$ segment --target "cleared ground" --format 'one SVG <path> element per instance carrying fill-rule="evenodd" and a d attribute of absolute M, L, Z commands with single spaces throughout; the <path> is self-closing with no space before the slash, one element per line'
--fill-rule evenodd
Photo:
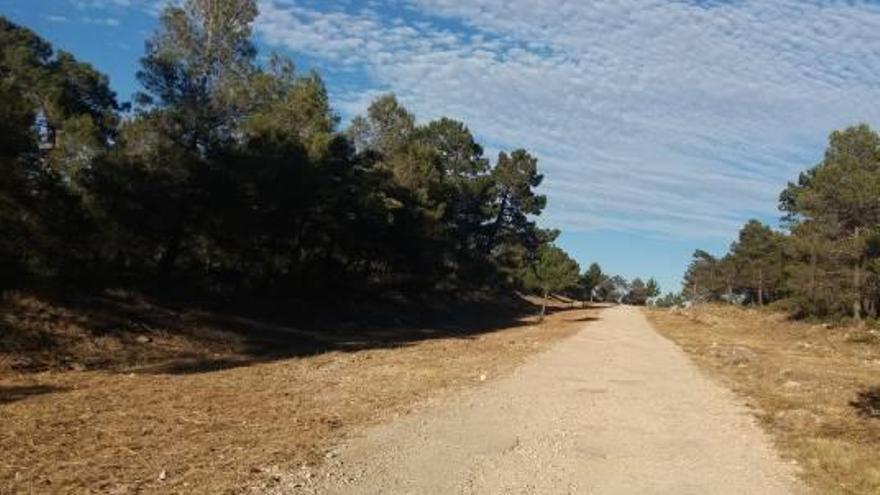
<path fill-rule="evenodd" d="M 654 310 L 648 313 L 651 320 L 662 334 L 678 343 L 705 370 L 732 389 L 749 404 L 765 430 L 770 432 L 782 453 L 801 467 L 803 477 L 819 494 L 840 495 L 880 494 L 880 333 L 864 327 L 822 325 L 791 321 L 783 314 L 735 307 L 710 305 L 683 311 Z"/>
<path fill-rule="evenodd" d="M 0 370 L 0 493 L 239 493 L 257 487 L 271 488 L 281 481 L 280 473 L 327 463 L 326 451 L 365 426 L 411 412 L 429 399 L 488 382 L 509 372 L 527 357 L 573 334 L 595 310 L 555 312 L 540 325 L 533 318 L 482 320 L 475 314 L 462 314 L 462 324 L 448 319 L 442 326 L 368 327 L 361 323 L 336 332 L 315 332 L 206 313 L 145 309 L 141 303 L 103 304 L 97 308 L 62 308 L 34 298 L 10 297 L 0 320 L 10 363 L 27 371 Z M 106 366 L 104 370 L 62 371 L 61 367 Z M 149 341 L 138 342 L 138 336 L 149 336 Z M 48 371 L 30 372 L 36 366 Z"/>
<path fill-rule="evenodd" d="M 279 485 L 256 493 L 373 494 L 566 494 L 751 494 L 774 495 L 801 493 L 792 466 L 778 458 L 766 437 L 734 395 L 701 374 L 675 345 L 658 335 L 637 308 L 618 307 L 601 311 L 597 322 L 584 321 L 580 332 L 518 368 L 514 375 L 436 402 L 416 414 L 371 428 L 359 437 L 338 444 L 327 456 L 329 460 L 320 470 L 300 469 L 282 475 Z"/>

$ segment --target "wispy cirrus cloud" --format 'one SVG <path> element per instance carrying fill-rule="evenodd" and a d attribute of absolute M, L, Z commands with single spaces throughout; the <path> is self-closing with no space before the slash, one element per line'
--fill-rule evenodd
<path fill-rule="evenodd" d="M 115 27 L 120 25 L 119 19 L 111 17 L 98 17 L 84 16 L 79 18 L 82 23 L 111 27 Z"/>
<path fill-rule="evenodd" d="M 259 0 L 261 13 L 255 29 L 264 45 L 308 57 L 326 72 L 337 107 L 346 117 L 361 112 L 376 95 L 391 90 L 423 120 L 444 115 L 465 121 L 492 150 L 523 146 L 538 155 L 547 177 L 544 190 L 552 198 L 544 222 L 569 230 L 615 229 L 673 236 L 731 238 L 742 221 L 755 216 L 773 219 L 778 191 L 800 170 L 819 160 L 828 131 L 860 121 L 880 122 L 880 33 L 880 4 L 864 1 L 739 0 L 721 1 L 600 0 L 589 2 L 552 0 Z M 156 12 L 159 0 L 68 0 L 81 9 L 117 10 L 132 8 Z"/>
<path fill-rule="evenodd" d="M 692 236 L 729 236 L 748 216 L 773 216 L 777 191 L 799 170 L 817 160 L 828 130 L 857 121 L 878 121 L 880 108 L 866 104 L 880 97 L 880 9 L 869 3 L 778 1 L 714 2 L 708 6 L 693 2 L 600 1 L 579 3 L 560 0 L 416 0 L 392 2 L 311 2 L 263 0 L 258 31 L 267 44 L 316 57 L 329 64 L 364 71 L 368 84 L 339 93 L 345 114 L 362 110 L 376 90 L 392 90 L 423 118 L 446 115 L 466 121 L 493 147 L 525 146 L 541 156 L 552 200 L 547 219 L 567 229 L 613 228 Z"/>

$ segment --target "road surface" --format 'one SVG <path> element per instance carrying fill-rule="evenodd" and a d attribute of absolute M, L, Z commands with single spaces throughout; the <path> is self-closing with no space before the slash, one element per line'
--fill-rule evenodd
<path fill-rule="evenodd" d="M 700 373 L 679 348 L 657 334 L 637 308 L 617 307 L 602 311 L 598 321 L 586 322 L 579 334 L 532 359 L 511 375 L 441 400 L 412 415 L 372 428 L 328 455 L 327 465 L 318 472 L 288 479 L 277 487 L 277 493 L 356 494 L 656 494 L 695 495 L 748 494 L 777 495 L 806 493 L 797 483 L 793 466 L 779 459 L 769 440 L 734 395 Z"/>

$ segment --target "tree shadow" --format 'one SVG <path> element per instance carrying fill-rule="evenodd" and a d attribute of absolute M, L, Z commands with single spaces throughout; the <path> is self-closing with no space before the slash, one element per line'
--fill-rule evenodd
<path fill-rule="evenodd" d="M 597 316 L 588 315 L 590 316 L 585 316 L 577 318 L 566 319 L 566 321 L 573 322 L 589 322 L 598 321 L 600 318 Z"/>
<path fill-rule="evenodd" d="M 4 386 L 0 385 L 0 405 L 14 402 L 25 399 L 29 397 L 52 393 L 60 392 L 68 390 L 69 388 L 45 385 L 23 386 Z"/>
<path fill-rule="evenodd" d="M 490 295 L 463 301 L 456 295 L 433 295 L 416 299 L 401 297 L 380 299 L 374 296 L 358 299 L 314 301 L 250 300 L 224 301 L 188 301 L 178 294 L 162 299 L 124 291 L 106 291 L 98 295 L 76 299 L 48 299 L 45 295 L 29 306 L 8 308 L 19 313 L 17 320 L 33 322 L 18 343 L 27 342 L 27 347 L 17 346 L 35 364 L 19 371 L 36 371 L 76 364 L 85 368 L 174 375 L 212 372 L 278 360 L 334 352 L 352 352 L 380 348 L 393 348 L 425 340 L 451 338 L 468 339 L 490 332 L 534 324 L 540 306 L 522 297 Z M 110 340 L 122 345 L 123 353 L 96 348 L 91 355 L 63 355 L 84 347 L 70 344 Z M 548 308 L 548 313 L 582 311 L 579 304 L 573 308 L 558 302 Z M 593 321 L 595 317 L 585 316 L 570 321 Z M 53 334 L 59 328 L 69 330 Z M 5 343 L 0 338 L 0 352 Z"/>
<path fill-rule="evenodd" d="M 851 406 L 856 409 L 857 413 L 864 418 L 880 419 L 880 386 L 876 386 L 864 390 L 858 393 L 856 399 L 850 402 Z"/>

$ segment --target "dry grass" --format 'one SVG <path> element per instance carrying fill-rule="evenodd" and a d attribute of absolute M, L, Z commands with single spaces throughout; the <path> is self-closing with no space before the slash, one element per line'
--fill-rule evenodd
<path fill-rule="evenodd" d="M 194 311 L 176 311 L 153 304 L 141 297 L 116 290 L 104 296 L 89 299 L 86 305 L 66 305 L 52 299 L 31 294 L 11 292 L 0 295 L 0 372 L 22 371 L 27 372 L 66 369 L 122 369 L 175 359 L 203 359 L 218 354 L 228 354 L 244 350 L 247 341 L 241 334 L 199 322 L 199 313 Z M 149 345 L 141 345 L 138 338 L 149 338 Z"/>
<path fill-rule="evenodd" d="M 27 374 L 0 371 L 0 493 L 242 493 L 250 487 L 272 485 L 275 471 L 319 464 L 329 448 L 364 425 L 406 413 L 433 398 L 461 387 L 474 386 L 508 372 L 528 356 L 576 332 L 585 310 L 555 313 L 538 326 L 531 319 L 487 333 L 428 339 L 353 351 L 336 350 L 314 355 L 257 362 L 218 371 L 179 374 L 96 371 L 49 371 Z"/>
<path fill-rule="evenodd" d="M 704 306 L 687 310 L 648 310 L 648 316 L 660 332 L 680 345 L 704 368 L 742 396 L 775 439 L 782 452 L 801 466 L 804 480 L 819 494 L 879 494 L 880 489 L 880 390 L 873 388 L 880 384 L 880 347 L 876 343 L 874 333 L 866 329 L 847 327 L 836 328 L 791 321 L 781 314 L 726 306 Z"/>

